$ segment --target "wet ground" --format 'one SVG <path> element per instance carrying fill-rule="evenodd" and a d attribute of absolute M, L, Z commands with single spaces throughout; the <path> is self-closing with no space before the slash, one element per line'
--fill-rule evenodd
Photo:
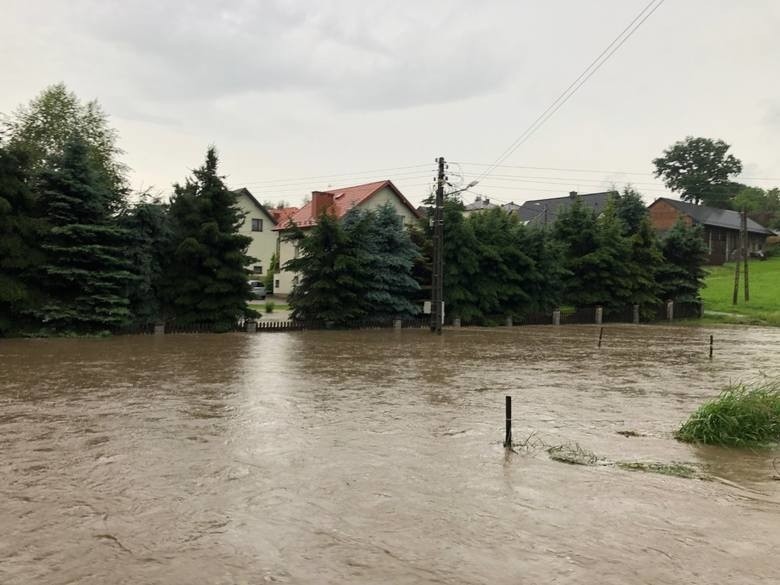
<path fill-rule="evenodd" d="M 780 329 L 606 326 L 602 349 L 596 349 L 597 327 L 582 326 L 450 330 L 439 338 L 424 330 L 145 336 L 87 340 L 0 340 L 0 584 L 40 584 L 405 583 L 573 584 L 696 583 L 773 584 L 780 582 L 780 485 L 773 462 L 780 450 L 755 452 L 693 447 L 675 442 L 671 433 L 688 414 L 730 380 L 780 375 Z M 706 481 L 624 470 L 613 466 L 574 466 L 550 460 L 543 445 L 577 443 L 609 461 L 685 462 L 713 479 Z M 514 396 L 514 439 L 532 446 L 511 454 L 502 449 L 504 395 Z M 715 334 L 715 360 L 707 359 L 709 333 Z"/>

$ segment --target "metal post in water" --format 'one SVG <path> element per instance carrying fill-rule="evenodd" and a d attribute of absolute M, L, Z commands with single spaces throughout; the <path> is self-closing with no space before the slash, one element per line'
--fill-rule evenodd
<path fill-rule="evenodd" d="M 505 439 L 503 447 L 512 449 L 512 436 L 511 425 L 512 419 L 511 400 L 511 396 L 505 396 L 506 432 Z"/>
<path fill-rule="evenodd" d="M 714 336 L 712 335 L 710 335 L 709 354 L 709 359 L 712 360 L 713 358 L 713 350 Z"/>
<path fill-rule="evenodd" d="M 604 329 L 605 328 L 601 327 L 600 330 L 598 342 L 598 347 L 600 348 L 602 344 L 602 340 Z"/>

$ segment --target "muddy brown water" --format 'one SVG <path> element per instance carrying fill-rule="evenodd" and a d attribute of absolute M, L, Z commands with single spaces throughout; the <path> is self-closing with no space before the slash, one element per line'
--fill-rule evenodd
<path fill-rule="evenodd" d="M 694 447 L 675 442 L 670 434 L 692 410 L 730 380 L 780 375 L 780 329 L 607 326 L 602 349 L 596 349 L 596 327 L 455 329 L 438 338 L 423 330 L 148 336 L 87 340 L 0 340 L 0 584 L 411 583 L 655 584 L 684 583 L 777 584 L 780 580 L 780 481 L 772 480 L 778 450 L 756 452 Z M 550 444 L 576 442 L 610 461 L 688 462 L 717 479 L 705 481 L 623 470 L 610 466 L 574 466 L 551 461 L 542 447 L 508 454 L 502 447 L 504 394 L 514 396 L 514 440 Z M 709 333 L 716 338 L 715 360 L 706 359 Z M 642 436 L 624 437 L 617 431 L 632 431 Z"/>

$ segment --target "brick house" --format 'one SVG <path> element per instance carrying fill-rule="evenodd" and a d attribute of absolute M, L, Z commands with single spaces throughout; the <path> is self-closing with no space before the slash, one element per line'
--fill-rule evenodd
<path fill-rule="evenodd" d="M 709 253 L 708 264 L 721 264 L 733 256 L 739 244 L 740 216 L 739 212 L 703 206 L 667 198 L 658 198 L 648 208 L 651 221 L 655 229 L 661 234 L 671 229 L 680 217 L 688 225 L 702 225 L 704 232 L 704 237 Z M 767 237 L 774 233 L 748 217 L 747 227 L 748 233 L 748 251 L 756 251 L 763 249 Z"/>

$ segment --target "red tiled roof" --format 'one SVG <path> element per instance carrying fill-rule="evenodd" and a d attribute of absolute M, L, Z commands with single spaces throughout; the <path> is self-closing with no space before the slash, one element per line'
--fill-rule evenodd
<path fill-rule="evenodd" d="M 417 216 L 418 214 L 414 207 L 389 179 L 366 184 L 343 188 L 325 190 L 321 192 L 333 195 L 334 199 L 330 211 L 335 217 L 340 218 L 348 212 L 351 208 L 361 204 L 383 188 L 388 187 L 393 190 L 402 202 Z M 289 220 L 300 227 L 307 227 L 316 224 L 316 218 L 313 213 L 312 200 L 296 212 Z M 289 224 L 278 222 L 276 229 L 283 229 Z"/>
<path fill-rule="evenodd" d="M 286 224 L 288 221 L 299 209 L 298 207 L 286 207 L 282 208 L 273 208 L 269 209 L 269 211 L 277 225 L 282 224 Z"/>

